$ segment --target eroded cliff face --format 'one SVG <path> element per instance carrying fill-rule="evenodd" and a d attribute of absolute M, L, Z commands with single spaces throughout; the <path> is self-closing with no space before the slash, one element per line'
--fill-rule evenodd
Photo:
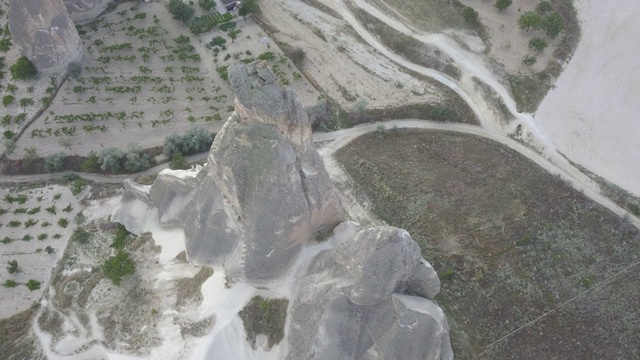
<path fill-rule="evenodd" d="M 300 281 L 289 311 L 291 317 L 288 330 L 289 352 L 286 359 L 411 359 L 444 360 L 453 358 L 446 318 L 439 306 L 431 300 L 440 291 L 440 282 L 434 268 L 420 256 L 420 248 L 405 230 L 392 227 L 377 227 L 360 231 L 333 249 L 318 254 Z"/>
<path fill-rule="evenodd" d="M 62 0 L 11 0 L 10 5 L 9 23 L 13 39 L 21 48 L 23 53 L 33 62 L 40 73 L 61 73 L 65 71 L 69 63 L 81 60 L 83 52 L 82 44 L 75 27 L 69 16 Z"/>
<path fill-rule="evenodd" d="M 446 317 L 433 299 L 440 289 L 440 282 L 434 268 L 422 258 L 420 248 L 406 231 L 393 227 L 362 228 L 353 222 L 345 221 L 342 208 L 330 179 L 312 141 L 311 126 L 304 110 L 290 89 L 280 89 L 272 73 L 262 62 L 247 65 L 237 64 L 230 69 L 230 80 L 236 94 L 235 111 L 216 138 L 211 148 L 207 164 L 191 171 L 162 171 L 151 186 L 143 186 L 127 180 L 121 206 L 112 216 L 112 220 L 121 222 L 133 233 L 144 231 L 145 216 L 157 216 L 164 227 L 182 227 L 185 232 L 188 258 L 192 263 L 224 267 L 226 276 L 235 282 L 247 283 L 268 292 L 270 288 L 287 284 L 289 303 L 285 332 L 286 346 L 269 355 L 268 359 L 413 359 L 448 360 L 453 358 Z M 335 235 L 320 246 L 313 239 L 317 232 L 332 229 Z M 308 257 L 300 256 L 301 249 L 315 247 L 327 249 Z M 299 273 L 292 274 L 294 262 Z M 237 359 L 249 359 L 239 353 Z"/>
<path fill-rule="evenodd" d="M 76 24 L 82 24 L 93 20 L 104 11 L 113 0 L 63 0 L 70 18 Z"/>

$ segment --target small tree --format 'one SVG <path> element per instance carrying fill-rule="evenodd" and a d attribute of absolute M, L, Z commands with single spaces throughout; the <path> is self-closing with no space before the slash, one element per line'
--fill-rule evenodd
<path fill-rule="evenodd" d="M 243 17 L 253 13 L 260 13 L 260 7 L 257 0 L 245 0 L 241 2 L 240 8 L 238 14 Z"/>
<path fill-rule="evenodd" d="M 215 7 L 215 0 L 199 0 L 198 3 L 200 7 L 207 11 L 214 7 Z"/>
<path fill-rule="evenodd" d="M 175 19 L 179 20 L 185 23 L 187 22 L 194 16 L 195 10 L 189 5 L 180 0 L 170 0 L 168 5 L 168 9 Z"/>
<path fill-rule="evenodd" d="M 15 64 L 10 67 L 10 71 L 13 79 L 23 80 L 34 79 L 37 75 L 37 70 L 33 64 L 26 56 L 22 56 L 17 60 Z"/>
<path fill-rule="evenodd" d="M 521 16 L 518 21 L 519 26 L 522 30 L 529 31 L 530 28 L 538 29 L 542 25 L 543 19 L 536 13 L 531 11 L 527 11 Z"/>
<path fill-rule="evenodd" d="M 200 127 L 195 127 L 187 131 L 184 136 L 183 147 L 183 153 L 197 153 L 207 151 L 210 147 L 212 142 L 212 138 L 211 134 L 204 129 Z"/>
<path fill-rule="evenodd" d="M 512 5 L 512 0 L 497 0 L 495 4 L 495 7 L 499 9 L 498 10 L 502 12 L 510 6 Z"/>
<path fill-rule="evenodd" d="M 64 168 L 64 163 L 66 159 L 66 155 L 62 153 L 56 153 L 45 158 L 45 163 L 44 167 L 46 172 L 51 172 L 62 171 Z"/>
<path fill-rule="evenodd" d="M 537 62 L 537 58 L 535 56 L 527 55 L 523 58 L 523 64 L 527 66 L 531 66 L 535 64 Z"/>
<path fill-rule="evenodd" d="M 101 170 L 108 171 L 114 173 L 118 172 L 121 168 L 121 161 L 125 155 L 122 151 L 116 148 L 102 149 L 98 155 Z"/>
<path fill-rule="evenodd" d="M 477 11 L 471 7 L 467 6 L 466 6 L 463 11 L 463 17 L 468 24 L 475 26 L 479 24 L 479 15 Z"/>
<path fill-rule="evenodd" d="M 564 28 L 564 22 L 561 16 L 558 13 L 554 12 L 547 16 L 541 26 L 545 29 L 546 34 L 554 40 Z"/>
<path fill-rule="evenodd" d="M 163 153 L 168 156 L 172 156 L 177 153 L 182 153 L 183 150 L 182 145 L 183 140 L 182 135 L 175 133 L 168 135 L 165 139 L 163 149 Z"/>
<path fill-rule="evenodd" d="M 538 14 L 543 15 L 547 14 L 549 12 L 553 11 L 553 9 L 552 4 L 548 1 L 541 1 L 536 7 L 535 9 Z"/>
<path fill-rule="evenodd" d="M 130 146 L 128 151 L 125 157 L 126 159 L 125 164 L 125 168 L 127 171 L 134 172 L 145 170 L 151 167 L 151 164 L 148 155 L 142 152 L 142 150 L 137 146 Z"/>
<path fill-rule="evenodd" d="M 548 43 L 543 39 L 539 37 L 533 37 L 529 42 L 529 48 L 532 49 L 536 50 L 538 52 L 542 52 L 548 45 Z"/>
<path fill-rule="evenodd" d="M 135 272 L 135 263 L 129 258 L 129 254 L 122 250 L 118 250 L 115 256 L 111 257 L 104 262 L 102 266 L 102 270 L 105 277 L 111 280 L 114 285 L 119 286 L 121 282 L 121 278 L 124 276 L 134 274 Z"/>
<path fill-rule="evenodd" d="M 11 274 L 12 274 L 16 273 L 20 271 L 17 261 L 18 260 L 9 260 L 8 263 L 7 271 Z"/>
<path fill-rule="evenodd" d="M 91 151 L 89 155 L 85 161 L 81 164 L 81 170 L 84 172 L 90 172 L 97 171 L 100 167 L 99 157 L 98 156 L 95 152 Z"/>
<path fill-rule="evenodd" d="M 81 74 L 83 69 L 81 64 L 77 62 L 72 62 L 68 64 L 67 72 L 68 70 L 68 75 L 72 77 L 77 79 Z"/>
<path fill-rule="evenodd" d="M 170 163 L 170 168 L 174 170 L 179 169 L 189 169 L 190 165 L 189 164 L 181 153 L 174 153 L 172 157 Z"/>

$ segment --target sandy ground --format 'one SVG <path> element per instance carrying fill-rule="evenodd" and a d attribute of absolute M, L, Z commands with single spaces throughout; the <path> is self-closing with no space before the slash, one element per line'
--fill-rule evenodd
<path fill-rule="evenodd" d="M 72 195 L 67 187 L 55 185 L 47 187 L 16 192 L 5 188 L 0 189 L 1 202 L 0 207 L 8 211 L 0 216 L 0 239 L 7 237 L 13 241 L 6 244 L 0 242 L 0 282 L 10 279 L 22 284 L 26 284 L 31 278 L 42 283 L 39 290 L 31 291 L 24 285 L 20 285 L 14 288 L 0 288 L 0 318 L 6 318 L 29 308 L 33 302 L 38 301 L 49 282 L 55 264 L 60 258 L 72 233 L 76 226 L 73 220 L 82 209 L 78 199 Z M 29 199 L 23 204 L 14 203 L 10 204 L 4 200 L 6 195 L 16 196 L 21 194 L 26 195 Z M 19 273 L 9 274 L 6 268 L 7 262 L 16 259 L 20 269 Z M 33 214 L 23 213 L 13 214 L 19 208 L 31 209 L 40 208 L 38 212 Z M 63 218 L 67 219 L 69 223 L 65 229 L 59 225 L 58 220 Z M 25 224 L 30 219 L 37 220 L 38 224 L 25 228 Z M 18 221 L 22 224 L 17 227 L 8 227 L 9 221 Z M 53 206 L 57 207 L 55 216 L 44 209 Z M 43 250 L 48 246 L 52 247 L 55 252 L 50 255 Z M 40 234 L 46 234 L 48 238 L 41 240 L 37 239 Z M 70 205 L 70 212 L 62 211 Z M 27 241 L 22 239 L 26 236 L 32 238 Z M 56 233 L 60 235 L 58 239 L 53 238 Z M 54 199 L 55 195 L 59 193 L 59 199 Z"/>
<path fill-rule="evenodd" d="M 364 43 L 359 38 L 344 20 L 333 17 L 300 1 L 286 0 L 273 0 L 263 4 L 262 17 L 278 31 L 271 35 L 279 41 L 305 50 L 304 70 L 307 75 L 331 98 L 348 109 L 352 108 L 355 98 L 366 99 L 369 107 L 380 108 L 417 103 L 432 102 L 438 99 L 432 86 L 423 81 L 416 79 L 396 64 Z"/>
<path fill-rule="evenodd" d="M 575 162 L 613 183 L 640 197 L 640 124 L 637 117 L 640 112 L 640 47 L 637 40 L 640 29 L 640 3 L 626 0 L 599 1 L 595 0 L 580 0 L 576 2 L 582 30 L 582 38 L 574 55 L 557 81 L 555 87 L 547 95 L 535 115 L 536 120 L 541 123 L 558 150 Z"/>

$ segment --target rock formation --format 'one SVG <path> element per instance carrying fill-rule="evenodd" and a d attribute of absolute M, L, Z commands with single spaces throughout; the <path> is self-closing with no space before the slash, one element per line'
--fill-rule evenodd
<path fill-rule="evenodd" d="M 236 94 L 235 111 L 216 138 L 211 148 L 207 164 L 193 171 L 162 171 L 151 186 L 143 186 L 127 180 L 121 206 L 112 216 L 112 220 L 121 222 L 132 232 L 140 232 L 144 226 L 141 219 L 146 207 L 154 208 L 162 224 L 168 227 L 181 227 L 185 230 L 188 259 L 198 264 L 223 265 L 229 277 L 268 289 L 273 282 L 288 275 L 302 248 L 319 231 L 333 228 L 336 235 L 325 246 L 329 249 L 318 253 L 300 276 L 296 276 L 289 298 L 288 321 L 285 331 L 287 346 L 277 358 L 292 360 L 305 359 L 413 359 L 448 360 L 453 358 L 446 317 L 433 299 L 440 289 L 440 282 L 434 268 L 422 258 L 420 248 L 405 230 L 392 227 L 378 227 L 364 230 L 353 222 L 342 222 L 342 209 L 328 175 L 312 141 L 311 127 L 304 110 L 290 89 L 283 90 L 276 84 L 274 75 L 262 62 L 248 65 L 237 64 L 231 68 L 229 78 Z"/>
<path fill-rule="evenodd" d="M 290 89 L 281 89 L 275 82 L 275 75 L 260 62 L 246 66 L 240 63 L 230 70 L 230 80 L 236 93 L 235 112 L 217 136 L 212 146 L 207 163 L 193 180 L 160 177 L 149 190 L 128 183 L 127 188 L 137 194 L 124 197 L 141 199 L 158 209 L 161 220 L 166 225 L 182 224 L 187 236 L 187 253 L 190 261 L 198 264 L 217 265 L 222 264 L 233 278 L 256 282 L 266 282 L 284 275 L 295 260 L 298 252 L 317 232 L 331 229 L 341 221 L 343 213 L 333 186 L 313 143 L 310 123 L 304 109 Z M 122 214 L 115 214 L 125 221 L 133 221 Z M 182 199 L 176 207 L 175 197 Z"/>
<path fill-rule="evenodd" d="M 113 0 L 64 0 L 64 3 L 68 12 L 69 16 L 75 24 L 82 24 L 93 20 L 104 11 Z"/>
<path fill-rule="evenodd" d="M 62 0 L 11 0 L 10 5 L 9 24 L 14 41 L 21 47 L 22 51 L 34 64 L 39 71 L 45 73 L 60 73 L 65 71 L 69 63 L 81 60 L 83 51 L 82 44 L 75 27 L 69 16 Z"/>
<path fill-rule="evenodd" d="M 439 292 L 440 282 L 433 267 L 421 258 L 419 247 L 406 231 L 391 227 L 359 230 L 354 237 L 332 249 L 317 255 L 299 284 L 289 313 L 291 318 L 288 330 L 289 352 L 286 359 L 418 359 L 441 360 L 453 358 L 449 340 L 447 321 L 441 309 L 431 300 Z"/>

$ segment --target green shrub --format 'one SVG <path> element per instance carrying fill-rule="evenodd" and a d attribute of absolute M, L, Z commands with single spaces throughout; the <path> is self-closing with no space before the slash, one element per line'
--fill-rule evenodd
<path fill-rule="evenodd" d="M 188 22 L 194 15 L 195 11 L 191 6 L 187 4 L 180 0 L 170 0 L 168 4 L 168 9 L 175 19 L 182 21 L 184 23 Z"/>
<path fill-rule="evenodd" d="M 226 43 L 226 39 L 225 39 L 221 37 L 217 36 L 218 37 L 214 37 L 209 43 L 210 46 L 220 46 Z"/>
<path fill-rule="evenodd" d="M 86 159 L 81 165 L 81 170 L 84 172 L 92 172 L 97 171 L 100 167 L 100 162 L 99 157 L 95 152 L 91 151 L 89 155 Z"/>
<path fill-rule="evenodd" d="M 222 14 L 218 13 L 212 13 L 195 18 L 187 24 L 188 29 L 195 34 L 199 34 L 207 32 L 212 30 L 216 26 L 223 23 L 227 22 L 233 19 L 233 14 L 229 13 Z"/>
<path fill-rule="evenodd" d="M 64 153 L 56 153 L 45 158 L 45 162 L 44 167 L 46 172 L 56 172 L 64 170 L 65 161 L 67 157 Z"/>
<path fill-rule="evenodd" d="M 529 55 L 525 55 L 525 56 L 522 63 L 527 66 L 532 66 L 537 62 L 537 58 L 534 56 Z"/>
<path fill-rule="evenodd" d="M 7 288 L 13 288 L 18 286 L 20 284 L 15 281 L 10 279 L 7 279 L 2 285 Z"/>
<path fill-rule="evenodd" d="M 15 64 L 10 67 L 10 71 L 13 79 L 23 80 L 34 79 L 37 75 L 37 70 L 33 64 L 26 56 L 22 56 L 17 60 Z"/>
<path fill-rule="evenodd" d="M 15 98 L 13 95 L 12 95 L 9 94 L 4 96 L 2 102 L 4 107 L 7 107 L 14 102 Z"/>
<path fill-rule="evenodd" d="M 76 228 L 72 234 L 71 239 L 71 240 L 77 242 L 81 244 L 85 244 L 88 243 L 91 237 L 91 234 L 82 228 Z"/>
<path fill-rule="evenodd" d="M 40 282 L 33 279 L 30 279 L 25 285 L 30 291 L 34 291 L 40 289 L 41 282 L 40 284 Z"/>
<path fill-rule="evenodd" d="M 554 12 L 544 18 L 542 25 L 547 35 L 553 39 L 557 37 L 564 28 L 564 22 L 561 16 L 558 13 Z"/>
<path fill-rule="evenodd" d="M 553 11 L 553 9 L 552 4 L 548 1 L 541 1 L 536 7 L 535 9 L 538 14 L 543 15 L 547 14 L 549 12 Z"/>
<path fill-rule="evenodd" d="M 12 274 L 16 273 L 20 271 L 17 260 L 12 260 L 8 261 L 7 271 L 11 274 Z"/>
<path fill-rule="evenodd" d="M 497 0 L 495 4 L 495 7 L 498 8 L 499 11 L 503 11 L 512 5 L 512 0 Z"/>
<path fill-rule="evenodd" d="M 120 223 L 116 223 L 116 233 L 113 241 L 111 245 L 111 247 L 115 248 L 116 249 L 124 249 L 127 239 L 131 233 L 121 224 Z"/>
<path fill-rule="evenodd" d="M 23 98 L 19 100 L 19 105 L 24 108 L 28 106 L 30 106 L 34 104 L 34 102 L 32 98 Z"/>
<path fill-rule="evenodd" d="M 119 286 L 121 282 L 121 278 L 124 276 L 130 275 L 135 273 L 135 263 L 129 258 L 129 254 L 122 250 L 118 250 L 115 256 L 111 257 L 104 262 L 102 266 L 102 270 L 104 275 L 107 279 L 111 280 L 114 285 Z"/>
<path fill-rule="evenodd" d="M 263 53 L 258 56 L 258 59 L 263 60 L 271 60 L 275 58 L 275 54 L 273 52 L 269 51 L 268 51 Z"/>
<path fill-rule="evenodd" d="M 471 7 L 467 6 L 466 6 L 463 11 L 463 17 L 466 23 L 467 23 L 474 26 L 479 24 L 479 15 L 477 11 Z"/>
<path fill-rule="evenodd" d="M 64 218 L 60 218 L 57 223 L 60 227 L 65 228 L 67 227 L 69 223 L 68 219 Z"/>
<path fill-rule="evenodd" d="M 10 38 L 4 38 L 0 39 L 0 51 L 7 52 L 10 48 L 12 44 L 10 40 Z"/>
<path fill-rule="evenodd" d="M 228 80 L 228 66 L 223 66 L 221 67 L 217 67 L 216 70 L 220 76 L 223 80 Z"/>
<path fill-rule="evenodd" d="M 207 11 L 215 7 L 215 0 L 199 0 L 198 3 L 199 6 L 205 10 L 207 10 Z"/>
<path fill-rule="evenodd" d="M 86 180 L 82 179 L 75 179 L 69 186 L 70 189 L 73 195 L 76 196 L 81 193 L 87 184 Z"/>
<path fill-rule="evenodd" d="M 110 148 L 101 150 L 98 156 L 100 167 L 103 171 L 109 171 L 113 173 L 120 171 L 121 167 L 121 162 L 125 155 L 122 151 L 116 148 Z"/>
<path fill-rule="evenodd" d="M 140 150 L 129 150 L 125 156 L 125 169 L 130 172 L 137 172 L 145 170 L 151 167 L 151 164 L 148 155 L 144 153 Z"/>
<path fill-rule="evenodd" d="M 182 169 L 185 170 L 190 168 L 189 164 L 181 153 L 177 152 L 176 151 L 171 158 L 170 164 L 170 168 L 174 170 L 178 169 Z"/>
<path fill-rule="evenodd" d="M 226 31 L 232 29 L 236 27 L 236 22 L 232 21 L 226 23 L 224 23 L 219 26 L 219 29 L 222 31 Z"/>
<path fill-rule="evenodd" d="M 243 17 L 253 13 L 260 13 L 260 7 L 257 0 L 243 0 L 241 3 L 240 8 L 238 14 Z"/>
<path fill-rule="evenodd" d="M 518 20 L 519 27 L 523 30 L 527 31 L 531 28 L 536 29 L 540 28 L 542 26 L 543 20 L 536 12 L 528 11 L 523 14 Z"/>
<path fill-rule="evenodd" d="M 196 127 L 189 130 L 183 135 L 175 133 L 166 137 L 163 149 L 163 153 L 168 156 L 172 156 L 177 153 L 184 154 L 189 154 L 203 152 L 209 149 L 213 140 L 212 136 L 204 128 Z"/>
<path fill-rule="evenodd" d="M 538 52 L 542 52 L 548 45 L 548 43 L 543 39 L 539 37 L 533 37 L 529 42 L 529 48 L 532 49 L 536 50 Z"/>

